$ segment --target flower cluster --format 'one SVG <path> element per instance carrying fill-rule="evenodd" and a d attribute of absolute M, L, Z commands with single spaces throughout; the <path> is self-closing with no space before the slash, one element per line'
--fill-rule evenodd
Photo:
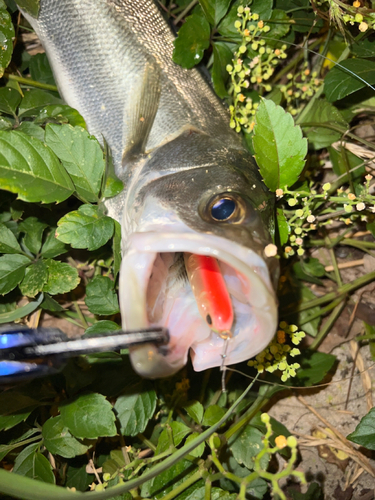
<path fill-rule="evenodd" d="M 240 132 L 242 127 L 247 131 L 251 131 L 254 125 L 253 117 L 259 104 L 253 101 L 251 97 L 247 97 L 244 93 L 251 85 L 258 90 L 263 89 L 267 92 L 271 92 L 272 88 L 268 81 L 272 76 L 279 61 L 287 57 L 286 50 L 286 45 L 275 49 L 267 46 L 266 40 L 262 38 L 262 35 L 270 31 L 270 27 L 264 21 L 259 18 L 259 14 L 251 12 L 249 7 L 239 6 L 237 12 L 240 19 L 236 21 L 234 25 L 242 37 L 242 41 L 238 49 L 234 54 L 233 64 L 227 66 L 227 70 L 231 78 L 231 84 L 229 92 L 233 97 L 233 104 L 229 107 L 231 115 L 230 126 L 238 132 Z"/>
<path fill-rule="evenodd" d="M 301 366 L 297 363 L 288 363 L 288 356 L 294 357 L 302 353 L 300 351 L 297 347 L 293 347 L 286 341 L 288 340 L 294 345 L 299 345 L 301 341 L 305 336 L 304 331 L 299 331 L 297 325 L 289 325 L 284 321 L 282 321 L 279 326 L 280 328 L 277 332 L 275 337 L 271 343 L 260 353 L 256 356 L 255 360 L 249 360 L 248 365 L 256 368 L 261 373 L 265 371 L 272 373 L 277 370 L 281 370 L 281 379 L 283 382 L 296 375 L 296 370 Z"/>
<path fill-rule="evenodd" d="M 298 114 L 317 91 L 322 84 L 322 80 L 318 76 L 316 71 L 311 72 L 306 61 L 300 70 L 294 74 L 290 73 L 287 74 L 287 81 L 284 85 L 280 86 L 280 90 L 286 102 L 286 110 L 294 116 Z"/>

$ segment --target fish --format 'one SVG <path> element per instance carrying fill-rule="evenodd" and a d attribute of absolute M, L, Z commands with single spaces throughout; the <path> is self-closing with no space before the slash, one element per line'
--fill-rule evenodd
<path fill-rule="evenodd" d="M 123 181 L 125 188 L 120 194 L 104 202 L 109 216 L 120 222 L 122 233 L 122 259 L 119 277 L 119 299 L 123 330 L 162 327 L 169 328 L 170 342 L 161 349 L 152 343 L 130 348 L 130 359 L 135 370 L 145 378 L 167 377 L 174 374 L 187 363 L 189 355 L 196 371 L 238 363 L 253 357 L 265 348 L 273 337 L 277 326 L 277 302 L 275 289 L 278 273 L 278 260 L 266 252 L 275 234 L 274 199 L 262 181 L 256 162 L 244 146 L 241 137 L 229 127 L 229 113 L 222 101 L 215 95 L 209 82 L 199 69 L 185 69 L 172 62 L 175 35 L 156 4 L 151 0 L 41 0 L 37 19 L 25 13 L 45 49 L 62 98 L 85 118 L 89 133 L 108 145 L 117 177 Z M 234 311 L 227 337 L 210 328 L 209 315 L 203 316 L 189 280 L 184 262 L 186 254 L 205 256 L 214 259 L 223 278 Z"/>

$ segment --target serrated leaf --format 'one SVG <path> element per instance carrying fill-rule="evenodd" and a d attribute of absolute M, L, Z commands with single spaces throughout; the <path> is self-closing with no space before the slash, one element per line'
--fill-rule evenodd
<path fill-rule="evenodd" d="M 220 98 L 224 98 L 228 96 L 228 92 L 226 86 L 226 84 L 229 78 L 229 74 L 226 69 L 227 65 L 231 63 L 233 58 L 233 54 L 229 47 L 227 43 L 221 42 L 217 42 L 213 44 L 213 48 L 214 58 L 212 72 L 212 81 L 215 91 Z"/>
<path fill-rule="evenodd" d="M 317 150 L 328 146 L 340 139 L 342 135 L 347 129 L 348 125 L 337 108 L 331 104 L 320 98 L 303 116 L 303 122 L 300 124 L 309 141 Z M 331 126 L 336 125 L 342 129 L 342 132 L 326 127 L 325 125 Z M 314 125 L 309 125 L 309 123 L 314 123 Z"/>
<path fill-rule="evenodd" d="M 74 248 L 86 248 L 91 251 L 101 247 L 112 237 L 114 229 L 114 223 L 113 219 L 103 214 L 98 206 L 90 205 L 81 205 L 78 210 L 68 213 L 58 221 L 58 227 L 56 231 L 56 237 L 63 242 L 69 244 Z"/>
<path fill-rule="evenodd" d="M 41 202 L 46 203 L 61 202 L 70 196 L 74 190 L 73 184 L 65 170 L 51 150 L 45 145 L 33 137 L 17 131 L 0 131 L 0 188 L 18 194 L 19 198 L 29 202 Z"/>
<path fill-rule="evenodd" d="M 49 232 L 41 249 L 40 254 L 45 258 L 53 258 L 65 253 L 68 249 L 67 245 L 57 239 L 55 235 L 55 228 L 51 228 L 50 232 Z"/>
<path fill-rule="evenodd" d="M 8 444 L 4 445 L 0 445 L 0 461 L 2 461 L 5 456 L 11 451 L 25 444 L 29 444 L 32 441 L 40 441 L 41 437 L 37 429 L 33 428 L 28 430 L 20 436 L 16 438 L 11 440 Z M 10 425 L 10 427 L 6 427 L 6 429 L 10 429 L 12 427 L 17 424 L 13 424 L 15 425 Z M 29 438 L 37 433 L 39 434 L 31 439 Z M 3 417 L 0 417 L 0 421 L 2 421 Z M 16 417 L 19 415 L 15 415 L 11 417 Z M 6 418 L 12 418 L 10 417 L 4 417 Z"/>
<path fill-rule="evenodd" d="M 52 484 L 55 484 L 55 478 L 51 464 L 46 457 L 39 452 L 37 450 L 39 446 L 38 444 L 32 444 L 25 448 L 17 457 L 14 464 L 13 473 L 28 477 L 37 480 Z"/>
<path fill-rule="evenodd" d="M 178 446 L 187 435 L 191 433 L 191 429 L 181 422 L 174 421 L 169 424 L 170 429 L 164 429 L 161 433 L 159 437 L 157 447 L 154 453 L 157 455 L 168 450 L 172 446 Z M 172 442 L 170 441 L 172 436 Z"/>
<path fill-rule="evenodd" d="M 13 51 L 13 42 L 15 34 L 13 25 L 11 17 L 9 13 L 4 9 L 0 9 L 0 77 L 2 77 L 6 68 L 10 63 Z"/>
<path fill-rule="evenodd" d="M 22 280 L 24 276 L 26 267 L 32 263 L 29 258 L 23 255 L 15 254 L 7 254 L 0 257 L 0 294 L 4 295 L 8 293 L 16 287 Z"/>
<path fill-rule="evenodd" d="M 43 291 L 52 295 L 67 293 L 77 287 L 80 281 L 77 269 L 66 263 L 50 259 L 46 259 L 45 262 L 48 272 L 48 279 L 43 289 Z"/>
<path fill-rule="evenodd" d="M 44 230 L 49 225 L 40 221 L 35 217 L 28 217 L 19 224 L 19 230 L 21 233 L 25 233 L 25 237 L 23 239 L 23 243 L 29 251 L 35 255 L 38 254 L 41 247 L 43 234 Z"/>
<path fill-rule="evenodd" d="M 112 406 L 102 394 L 91 393 L 80 396 L 72 402 L 59 407 L 61 415 L 61 421 L 77 439 L 97 439 L 98 437 L 113 436 L 117 434 L 115 423 L 115 416 L 112 410 Z"/>
<path fill-rule="evenodd" d="M 2 87 L 0 90 L 0 111 L 13 116 L 16 116 L 16 112 L 17 108 L 21 101 L 22 97 L 20 93 L 17 90 L 10 87 Z"/>
<path fill-rule="evenodd" d="M 186 19 L 186 21 L 179 30 L 177 39 L 174 42 L 173 61 L 185 68 L 191 68 L 200 62 L 204 54 L 204 50 L 208 48 L 210 44 L 210 26 L 207 20 L 202 16 L 198 14 L 194 14 Z"/>
<path fill-rule="evenodd" d="M 198 0 L 205 14 L 207 19 L 212 26 L 217 26 L 228 10 L 231 0 Z"/>
<path fill-rule="evenodd" d="M 238 494 L 234 493 L 231 493 L 220 488 L 212 487 L 210 491 L 210 500 L 236 500 Z M 205 494 L 206 490 L 205 486 L 201 487 L 199 483 L 194 484 L 196 487 L 191 493 L 186 496 L 184 496 L 183 500 L 202 500 L 205 498 Z"/>
<path fill-rule="evenodd" d="M 32 264 L 26 269 L 25 276 L 20 285 L 20 289 L 22 294 L 28 297 L 34 297 L 42 290 L 48 279 L 48 273 L 46 264 L 42 260 L 38 260 L 38 261 Z"/>
<path fill-rule="evenodd" d="M 223 408 L 222 408 L 217 405 L 210 405 L 206 410 L 203 417 L 202 424 L 202 425 L 207 426 L 211 426 L 217 423 L 223 416 L 226 412 L 227 411 Z"/>
<path fill-rule="evenodd" d="M 37 116 L 44 107 L 50 105 L 60 105 L 64 104 L 62 100 L 50 93 L 46 91 L 38 89 L 34 89 L 30 90 L 26 90 L 24 93 L 24 97 L 21 102 L 19 108 L 19 116 L 23 118 L 26 117 Z"/>
<path fill-rule="evenodd" d="M 66 458 L 72 458 L 86 453 L 90 447 L 82 443 L 75 438 L 64 425 L 60 416 L 55 416 L 57 417 L 47 419 L 42 428 L 43 443 L 49 452 L 60 455 Z"/>
<path fill-rule="evenodd" d="M 66 310 L 56 301 L 49 295 L 46 293 L 44 293 L 44 299 L 42 303 L 41 304 L 41 309 L 46 310 L 53 312 L 61 312 Z"/>
<path fill-rule="evenodd" d="M 104 172 L 105 164 L 102 151 L 98 141 L 85 130 L 79 127 L 73 127 L 70 125 L 60 125 L 48 124 L 46 127 L 45 142 L 62 162 L 74 183 L 78 196 L 87 202 L 97 202 L 101 185 L 101 180 Z"/>
<path fill-rule="evenodd" d="M 69 465 L 67 472 L 67 478 L 65 486 L 69 488 L 73 488 L 73 487 L 77 490 L 82 492 L 86 491 L 92 480 L 91 476 L 86 472 L 86 464 L 84 464 L 80 467 L 76 467 Z"/>
<path fill-rule="evenodd" d="M 17 0 L 17 4 L 27 13 L 36 18 L 38 15 L 40 3 L 40 0 Z"/>
<path fill-rule="evenodd" d="M 287 219 L 282 208 L 277 208 L 276 213 L 278 232 L 279 235 L 280 245 L 284 245 L 288 241 L 290 229 Z"/>
<path fill-rule="evenodd" d="M 295 126 L 292 116 L 270 100 L 262 99 L 257 111 L 254 129 L 253 143 L 255 152 L 255 157 L 260 169 L 261 174 L 266 185 L 272 192 L 279 188 L 291 187 L 297 180 L 304 167 L 307 150 L 307 140 L 302 137 L 302 132 L 299 126 Z"/>
<path fill-rule="evenodd" d="M 144 431 L 148 422 L 152 417 L 155 411 L 157 398 L 155 391 L 152 389 L 143 388 L 143 383 L 141 383 L 129 390 L 129 393 L 119 396 L 114 406 L 115 413 L 120 424 L 120 431 L 123 436 L 134 436 Z"/>
<path fill-rule="evenodd" d="M 1 431 L 6 430 L 8 430 L 14 427 L 20 423 L 26 420 L 31 413 L 32 410 L 29 410 L 29 411 L 17 413 L 10 415 L 0 415 L 0 429 Z M 0 455 L 2 451 L 0 445 Z"/>
<path fill-rule="evenodd" d="M 46 53 L 39 53 L 34 55 L 30 58 L 29 65 L 29 69 L 31 77 L 33 80 L 50 85 L 56 85 L 53 75 Z"/>
<path fill-rule="evenodd" d="M 373 407 L 361 420 L 353 432 L 347 436 L 347 439 L 370 450 L 375 450 L 375 407 Z"/>
<path fill-rule="evenodd" d="M 66 124 L 68 123 L 74 127 L 78 126 L 86 130 L 86 125 L 85 121 L 78 111 L 65 104 L 51 104 L 38 109 L 38 113 L 36 114 L 35 123 L 42 125 L 49 122 L 53 123 Z"/>
<path fill-rule="evenodd" d="M 252 470 L 254 466 L 254 459 L 264 447 L 262 440 L 264 434 L 256 428 L 248 424 L 246 427 L 231 438 L 228 444 L 238 464 L 246 466 L 248 469 Z M 269 455 L 265 454 L 261 459 L 260 464 L 263 469 L 266 470 L 269 460 Z"/>
<path fill-rule="evenodd" d="M 326 97 L 329 102 L 334 102 L 343 98 L 369 85 L 375 84 L 375 62 L 365 59 L 355 58 L 357 59 L 348 59 L 335 66 L 326 76 L 324 82 L 324 90 Z"/>
<path fill-rule="evenodd" d="M 202 421 L 203 416 L 204 412 L 204 408 L 202 404 L 198 401 L 189 401 L 184 407 L 190 417 L 199 425 Z"/>
<path fill-rule="evenodd" d="M 16 238 L 11 230 L 7 228 L 4 224 L 0 224 L 0 253 L 5 253 L 9 254 L 16 253 L 22 253 L 22 250 L 18 243 Z"/>
<path fill-rule="evenodd" d="M 105 315 L 111 315 L 119 312 L 118 300 L 117 295 L 114 290 L 114 283 L 110 278 L 102 276 L 95 276 L 88 284 L 86 288 L 86 295 L 85 302 L 90 311 L 94 314 Z"/>

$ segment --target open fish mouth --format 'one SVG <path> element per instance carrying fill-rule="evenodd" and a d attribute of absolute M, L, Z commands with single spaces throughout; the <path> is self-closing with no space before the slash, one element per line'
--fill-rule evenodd
<path fill-rule="evenodd" d="M 232 364 L 244 361 L 254 356 L 266 347 L 273 337 L 277 324 L 277 304 L 266 263 L 256 252 L 235 242 L 213 235 L 193 232 L 189 233 L 162 233 L 150 231 L 131 233 L 128 248 L 123 256 L 120 277 L 120 304 L 124 328 L 134 329 L 152 326 L 163 326 L 169 328 L 170 344 L 163 348 L 148 344 L 130 349 L 130 356 L 134 369 L 141 375 L 148 378 L 158 378 L 172 375 L 185 365 L 190 351 L 194 370 L 199 371 L 222 365 L 225 340 L 211 329 L 200 313 L 185 270 L 182 256 L 184 252 L 213 257 L 217 259 L 231 299 L 234 315 L 231 337 L 227 346 L 225 364 Z"/>

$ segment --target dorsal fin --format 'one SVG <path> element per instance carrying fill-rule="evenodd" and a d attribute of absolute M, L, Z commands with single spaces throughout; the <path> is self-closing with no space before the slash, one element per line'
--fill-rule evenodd
<path fill-rule="evenodd" d="M 123 165 L 130 159 L 135 157 L 144 153 L 149 135 L 158 109 L 161 91 L 160 66 L 156 63 L 146 62 L 141 85 L 134 96 L 131 108 L 125 111 L 128 116 L 129 129 L 125 132 L 127 136 L 124 144 L 123 159 Z"/>

